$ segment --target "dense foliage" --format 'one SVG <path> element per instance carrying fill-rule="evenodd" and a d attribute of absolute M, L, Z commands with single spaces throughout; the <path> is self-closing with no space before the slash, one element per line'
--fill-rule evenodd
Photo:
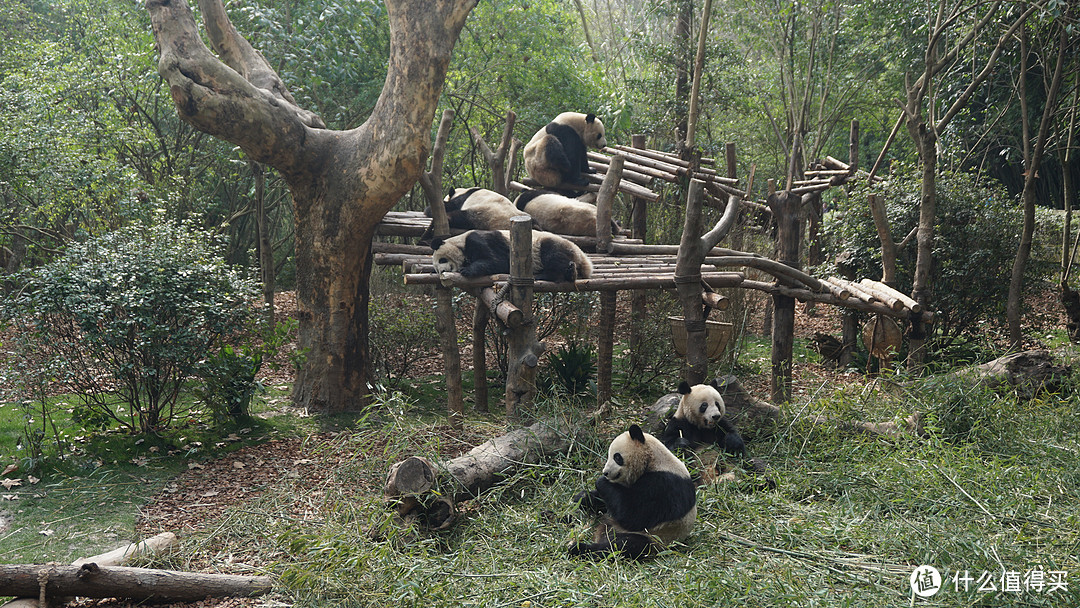
<path fill-rule="evenodd" d="M 23 289 L 3 302 L 5 316 L 18 327 L 17 337 L 22 355 L 31 361 L 40 361 L 48 371 L 41 374 L 44 382 L 56 382 L 55 390 L 76 394 L 81 400 L 73 417 L 89 429 L 118 425 L 138 432 L 158 432 L 188 412 L 179 397 L 183 386 L 211 351 L 245 327 L 252 314 L 253 283 L 214 255 L 219 249 L 213 238 L 188 226 L 166 222 L 150 226 L 136 224 L 81 243 L 73 243 L 62 257 L 27 274 Z"/>
<path fill-rule="evenodd" d="M 975 176 L 965 173 L 943 172 L 937 182 L 937 222 L 935 226 L 934 267 L 932 286 L 936 313 L 935 326 L 942 335 L 950 338 L 986 332 L 986 321 L 1003 319 L 1010 275 L 1023 219 L 1015 200 L 1000 187 L 978 184 Z M 825 215 L 824 233 L 829 260 L 843 255 L 857 277 L 880 277 L 882 273 L 879 238 L 864 194 L 857 193 L 849 197 L 835 198 L 835 208 Z M 891 231 L 898 244 L 917 226 L 919 192 L 917 178 L 909 173 L 896 173 L 886 186 L 883 194 Z M 897 253 L 897 289 L 910 292 L 916 252 L 910 239 Z M 1044 251 L 1042 265 L 1034 264 L 1027 269 L 1028 282 L 1046 274 L 1048 257 Z M 1042 232 L 1053 232 L 1054 218 L 1044 214 Z"/>

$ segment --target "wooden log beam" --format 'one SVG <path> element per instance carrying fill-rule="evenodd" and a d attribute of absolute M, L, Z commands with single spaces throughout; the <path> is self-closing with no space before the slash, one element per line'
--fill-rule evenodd
<path fill-rule="evenodd" d="M 522 327 L 525 319 L 524 313 L 509 301 L 504 299 L 500 299 L 494 290 L 489 287 L 480 290 L 479 299 L 491 314 L 494 314 L 505 326 L 515 329 Z"/>
<path fill-rule="evenodd" d="M 580 279 L 572 283 L 558 283 L 546 281 L 534 281 L 533 290 L 539 293 L 565 293 L 581 291 L 599 291 L 633 289 L 675 289 L 674 276 L 637 276 L 622 278 Z M 497 275 L 467 279 L 456 273 L 444 273 L 443 278 L 444 284 L 463 289 L 489 287 L 507 282 L 508 275 Z M 737 272 L 713 272 L 701 274 L 703 282 L 714 288 L 738 287 L 745 279 L 744 274 Z M 405 285 L 434 285 L 440 282 L 438 275 L 427 273 L 422 274 L 405 274 L 404 279 Z"/>
<path fill-rule="evenodd" d="M 0 565 L 0 596 L 39 597 L 43 587 L 46 598 L 79 596 L 96 598 L 119 597 L 140 600 L 171 601 L 196 601 L 211 597 L 252 597 L 266 594 L 271 590 L 272 580 L 269 576 L 254 576 L 209 574 L 117 566 L 99 566 L 94 563 L 79 565 Z"/>
<path fill-rule="evenodd" d="M 611 230 L 612 222 L 612 206 L 617 189 L 621 186 L 621 179 L 623 171 L 624 156 L 618 155 L 613 157 L 604 178 L 597 196 L 596 207 L 596 230 L 597 242 L 595 248 L 598 253 L 610 253 L 612 238 Z"/>

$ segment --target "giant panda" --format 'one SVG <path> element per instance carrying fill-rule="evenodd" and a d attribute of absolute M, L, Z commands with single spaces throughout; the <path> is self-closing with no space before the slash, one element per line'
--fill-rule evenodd
<path fill-rule="evenodd" d="M 536 133 L 525 147 L 523 152 L 525 168 L 528 175 L 545 187 L 553 188 L 565 184 L 584 186 L 589 182 L 580 174 L 595 172 L 588 166 L 587 147 L 602 148 L 607 145 L 603 122 L 592 113 L 563 112 Z"/>
<path fill-rule="evenodd" d="M 522 214 L 508 198 L 491 190 L 476 187 L 463 190 L 451 189 L 443 201 L 450 228 L 469 230 L 477 229 L 486 230 L 508 230 L 510 226 L 510 219 Z M 425 211 L 426 216 L 431 217 L 431 211 L 429 206 Z"/>
<path fill-rule="evenodd" d="M 586 236 L 595 236 L 597 209 L 595 205 L 559 194 L 541 190 L 529 190 L 520 194 L 515 201 L 517 209 L 531 216 L 534 222 L 540 229 L 559 234 Z M 612 234 L 616 234 L 621 228 L 614 218 L 611 222 Z"/>
<path fill-rule="evenodd" d="M 685 381 L 681 382 L 677 390 L 681 397 L 677 408 L 661 436 L 661 441 L 671 450 L 686 448 L 692 449 L 702 445 L 716 444 L 729 453 L 741 455 L 746 451 L 745 443 L 732 423 L 725 418 L 725 403 L 714 381 L 710 384 L 700 384 L 691 386 Z"/>
<path fill-rule="evenodd" d="M 432 241 L 434 267 L 437 273 L 457 272 L 466 277 L 484 276 L 509 273 L 510 250 L 509 231 L 472 230 L 449 238 L 437 238 Z M 532 234 L 532 255 L 535 278 L 555 282 L 571 282 L 577 279 L 590 277 L 593 269 L 591 261 L 577 245 L 560 236 L 535 230 Z"/>
<path fill-rule="evenodd" d="M 573 498 L 586 512 L 604 514 L 595 531 L 594 542 L 576 541 L 569 546 L 571 556 L 596 556 L 617 551 L 624 556 L 637 559 L 650 555 L 672 542 L 682 540 L 690 534 L 696 519 L 696 500 L 695 485 L 685 465 L 655 437 L 642 431 L 637 425 L 632 425 L 629 430 L 616 437 L 609 446 L 608 457 L 601 476 L 596 480 L 594 490 L 580 493 Z"/>

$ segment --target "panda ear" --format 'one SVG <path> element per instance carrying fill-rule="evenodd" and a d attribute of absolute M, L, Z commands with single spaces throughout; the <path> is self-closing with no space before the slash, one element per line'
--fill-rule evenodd
<path fill-rule="evenodd" d="M 456 188 L 450 188 L 447 195 L 447 198 L 450 199 L 454 198 Z"/>
<path fill-rule="evenodd" d="M 586 123 L 590 123 L 590 124 L 595 121 L 596 117 L 596 115 L 592 113 L 588 113 L 585 119 Z"/>
<path fill-rule="evenodd" d="M 719 378 L 714 377 L 713 379 L 708 382 L 708 385 L 712 387 L 718 391 L 721 391 L 721 383 Z"/>
<path fill-rule="evenodd" d="M 433 251 L 434 251 L 440 248 L 445 240 L 445 237 L 438 236 L 440 237 L 434 237 L 431 242 L 431 247 Z"/>
<path fill-rule="evenodd" d="M 645 439 L 644 434 L 642 430 L 639 426 L 635 424 L 629 428 L 630 438 L 635 441 L 642 443 L 645 443 Z"/>
<path fill-rule="evenodd" d="M 682 381 L 678 387 L 678 393 L 684 395 L 691 393 L 691 387 L 686 381 Z"/>

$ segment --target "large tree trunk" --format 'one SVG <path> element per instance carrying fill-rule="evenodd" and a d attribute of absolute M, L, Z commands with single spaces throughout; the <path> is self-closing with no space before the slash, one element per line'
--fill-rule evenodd
<path fill-rule="evenodd" d="M 434 114 L 454 43 L 475 0 L 387 0 L 391 37 L 389 68 L 382 92 L 368 121 L 352 131 L 329 131 L 317 116 L 298 107 L 271 66 L 232 28 L 220 0 L 199 0 L 208 36 L 221 61 L 202 44 L 191 12 L 184 0 L 147 0 L 147 5 L 160 54 L 159 73 L 168 81 L 179 115 L 198 129 L 241 147 L 252 159 L 278 168 L 292 189 L 296 221 L 297 296 L 300 322 L 298 345 L 306 355 L 294 386 L 294 402 L 313 411 L 334 412 L 360 408 L 366 396 L 371 364 L 367 342 L 368 279 L 371 271 L 370 246 L 375 224 L 413 184 L 423 168 Z"/>

